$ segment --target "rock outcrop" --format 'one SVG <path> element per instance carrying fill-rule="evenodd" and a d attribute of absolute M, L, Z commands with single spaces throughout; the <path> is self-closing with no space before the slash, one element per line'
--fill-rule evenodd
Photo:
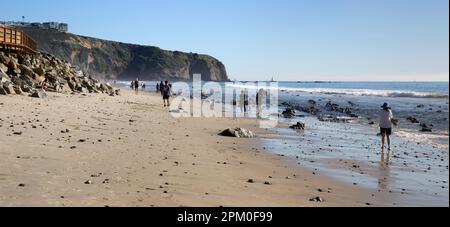
<path fill-rule="evenodd" d="M 90 93 L 96 93 L 119 94 L 114 88 L 108 84 L 101 83 L 75 67 L 69 63 L 59 59 L 54 56 L 48 54 L 28 55 L 19 55 L 0 52 L 0 95 L 16 94 L 20 95 L 26 93 L 30 94 L 31 97 L 43 98 L 47 97 L 45 91 L 65 93 L 79 92 Z"/>
<path fill-rule="evenodd" d="M 193 53 L 185 53 L 177 51 L 167 51 L 156 47 L 128 44 L 117 42 L 103 40 L 50 30 L 31 28 L 21 28 L 28 34 L 37 41 L 39 50 L 42 52 L 49 53 L 78 67 L 96 79 L 115 80 L 134 80 L 137 76 L 142 81 L 158 81 L 162 80 L 183 81 L 191 80 L 193 74 L 202 74 L 202 79 L 206 81 L 229 81 L 225 67 L 220 61 L 210 56 Z"/>

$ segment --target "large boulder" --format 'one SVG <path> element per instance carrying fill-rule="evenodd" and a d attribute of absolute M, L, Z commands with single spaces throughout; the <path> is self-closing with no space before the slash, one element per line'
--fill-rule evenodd
<path fill-rule="evenodd" d="M 0 84 L 6 82 L 10 82 L 11 78 L 4 72 L 3 73 L 0 69 Z"/>
<path fill-rule="evenodd" d="M 2 52 L 0 52 L 0 63 L 3 63 L 4 65 L 8 65 L 10 61 L 10 58 L 7 56 Z"/>
<path fill-rule="evenodd" d="M 7 83 L 3 83 L 3 87 L 7 94 L 16 94 L 14 88 L 13 89 L 13 84 L 9 82 L 5 82 Z"/>
<path fill-rule="evenodd" d="M 23 92 L 20 86 L 16 85 L 13 85 L 13 88 L 16 94 L 20 95 L 24 93 Z"/>
<path fill-rule="evenodd" d="M 220 133 L 221 136 L 231 137 L 242 138 L 251 138 L 255 137 L 254 133 L 247 129 L 243 128 L 237 128 L 235 129 L 227 129 Z"/>
<path fill-rule="evenodd" d="M 5 89 L 1 86 L 0 87 L 0 95 L 7 95 L 8 94 Z"/>
<path fill-rule="evenodd" d="M 30 93 L 33 89 L 29 86 L 25 84 L 22 86 L 21 85 L 21 90 L 24 92 Z"/>
<path fill-rule="evenodd" d="M 44 76 L 45 75 L 45 71 L 42 67 L 38 67 L 33 70 L 36 74 L 40 76 Z"/>
<path fill-rule="evenodd" d="M 25 75 L 30 77 L 34 77 L 35 72 L 32 69 L 25 65 L 19 65 L 19 69 L 20 69 L 22 75 Z"/>
<path fill-rule="evenodd" d="M 35 90 L 30 96 L 30 97 L 39 98 L 47 98 L 47 96 L 46 92 L 42 89 L 37 89 L 39 90 Z"/>
<path fill-rule="evenodd" d="M 28 85 L 28 86 L 33 87 L 37 86 L 39 83 L 40 82 L 34 79 L 29 76 L 25 75 L 20 75 L 19 77 L 22 81 Z"/>
<path fill-rule="evenodd" d="M 0 72 L 4 72 L 4 73 L 8 72 L 8 68 L 5 64 L 0 62 Z"/>
<path fill-rule="evenodd" d="M 8 64 L 8 66 L 12 72 L 13 71 L 16 70 L 18 68 L 17 65 L 14 60 L 10 60 Z"/>

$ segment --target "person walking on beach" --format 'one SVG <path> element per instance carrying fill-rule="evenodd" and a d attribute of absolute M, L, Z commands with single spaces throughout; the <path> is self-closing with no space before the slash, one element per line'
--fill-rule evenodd
<path fill-rule="evenodd" d="M 160 94 L 161 92 L 161 96 L 163 96 L 163 90 L 164 84 L 162 80 L 160 83 L 159 90 Z"/>
<path fill-rule="evenodd" d="M 266 102 L 266 94 L 265 90 L 261 88 L 257 93 L 256 97 L 257 113 L 257 117 L 260 118 L 261 118 L 261 113 L 262 115 L 263 108 Z"/>
<path fill-rule="evenodd" d="M 162 91 L 164 106 L 165 108 L 166 106 L 169 107 L 170 105 L 170 98 L 172 94 L 171 89 L 169 85 L 169 82 L 167 81 L 165 81 L 165 84 L 163 86 Z"/>
<path fill-rule="evenodd" d="M 243 93 L 243 99 L 244 111 L 245 116 L 249 110 L 249 102 L 248 91 L 246 88 L 245 91 Z"/>
<path fill-rule="evenodd" d="M 134 82 L 134 88 L 136 95 L 138 95 L 139 89 L 139 81 L 137 77 L 136 80 Z"/>
<path fill-rule="evenodd" d="M 158 82 L 156 85 L 156 92 L 160 92 L 160 85 Z"/>
<path fill-rule="evenodd" d="M 380 124 L 379 123 L 380 129 L 380 131 L 382 139 L 382 151 L 384 151 L 385 145 L 385 141 L 387 138 L 388 148 L 389 152 L 391 149 L 391 142 L 390 137 L 392 134 L 392 125 L 395 121 L 391 108 L 388 103 L 384 103 L 382 107 L 381 105 L 382 110 L 380 112 L 380 120 L 379 118 Z"/>

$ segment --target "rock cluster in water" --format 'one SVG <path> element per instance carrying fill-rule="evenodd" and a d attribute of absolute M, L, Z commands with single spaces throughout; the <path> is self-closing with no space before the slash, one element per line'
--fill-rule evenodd
<path fill-rule="evenodd" d="M 105 93 L 113 96 L 119 94 L 119 90 L 115 90 L 112 86 L 107 83 L 101 83 L 87 75 L 80 70 L 78 70 L 69 63 L 48 54 L 24 55 L 11 54 L 0 52 L 0 95 L 16 94 L 21 95 L 23 94 L 38 98 L 45 98 L 48 91 L 63 93 Z"/>

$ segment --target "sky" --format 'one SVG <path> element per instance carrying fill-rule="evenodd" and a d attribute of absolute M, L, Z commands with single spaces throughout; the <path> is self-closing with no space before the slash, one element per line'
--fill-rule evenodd
<path fill-rule="evenodd" d="M 2 10 L 0 20 L 20 20 L 24 15 L 27 21 L 34 22 L 55 21 L 68 23 L 70 32 L 76 34 L 129 43 L 157 46 L 164 49 L 207 54 L 214 56 L 225 64 L 230 78 L 241 80 L 266 80 L 273 77 L 277 80 L 296 81 L 449 81 L 449 0 L 443 0 L 130 0 L 126 1 L 112 0 L 0 0 L 0 8 L 14 8 L 14 10 Z"/>

